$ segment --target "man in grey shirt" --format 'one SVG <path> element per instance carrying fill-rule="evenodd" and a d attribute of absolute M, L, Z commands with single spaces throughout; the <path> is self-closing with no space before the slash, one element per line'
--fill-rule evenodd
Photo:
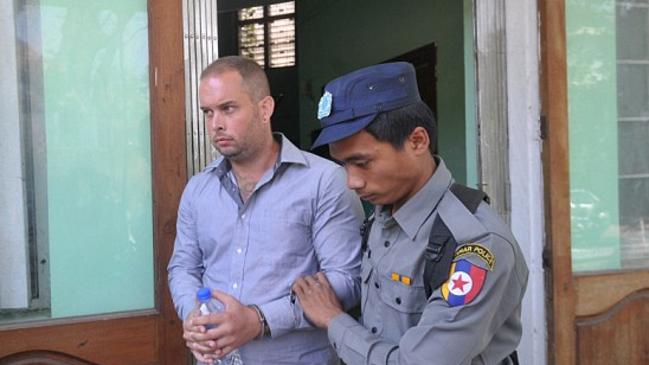
<path fill-rule="evenodd" d="M 363 214 L 359 199 L 345 185 L 344 169 L 334 163 L 298 149 L 284 135 L 271 133 L 270 120 L 274 107 L 266 75 L 254 61 L 240 57 L 224 57 L 209 65 L 201 75 L 199 98 L 212 144 L 222 155 L 188 182 L 180 202 L 174 251 L 168 266 L 169 284 L 176 309 L 184 324 L 184 336 L 188 346 L 199 361 L 209 363 L 238 347 L 244 364 L 334 364 L 338 358 L 330 345 L 325 331 L 314 327 L 305 320 L 301 308 L 290 295 L 291 284 L 300 276 L 323 271 L 345 307 L 355 306 L 359 299 L 360 240 L 359 229 Z M 198 317 L 195 296 L 201 286 L 214 289 L 214 297 L 225 304 L 225 312 Z M 206 325 L 215 325 L 212 329 L 206 330 Z"/>
<path fill-rule="evenodd" d="M 329 143 L 331 156 L 343 163 L 346 168 L 348 185 L 364 199 L 376 205 L 374 216 L 366 225 L 361 277 L 361 323 L 344 313 L 326 276 L 320 273 L 299 279 L 293 287 L 308 318 L 318 327 L 327 328 L 330 341 L 346 364 L 517 364 L 516 350 L 521 335 L 520 308 L 527 282 L 528 270 L 519 247 L 508 228 L 484 200 L 484 193 L 455 183 L 443 160 L 435 154 L 436 125 L 431 110 L 420 100 L 413 65 L 400 62 L 368 67 L 333 80 L 325 88 L 318 112 L 323 128 L 314 146 Z"/>

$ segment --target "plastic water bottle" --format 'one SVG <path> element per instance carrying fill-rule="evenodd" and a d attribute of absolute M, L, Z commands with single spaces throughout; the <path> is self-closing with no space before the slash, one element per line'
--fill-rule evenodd
<path fill-rule="evenodd" d="M 209 288 L 200 288 L 197 293 L 197 297 L 199 304 L 199 310 L 201 315 L 207 315 L 211 313 L 221 312 L 224 308 L 220 302 L 212 298 L 211 291 Z M 216 364 L 221 365 L 244 365 L 239 351 L 235 349 L 227 355 L 216 361 Z M 207 328 L 213 328 L 213 325 L 208 325 Z"/>

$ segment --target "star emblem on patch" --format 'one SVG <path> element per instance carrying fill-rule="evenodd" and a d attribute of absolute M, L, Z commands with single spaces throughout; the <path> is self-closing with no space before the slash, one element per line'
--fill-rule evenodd
<path fill-rule="evenodd" d="M 465 295 L 471 291 L 473 285 L 473 281 L 470 276 L 466 273 L 461 271 L 457 271 L 451 276 L 450 280 L 449 291 L 454 295 Z"/>
<path fill-rule="evenodd" d="M 452 307 L 464 305 L 471 303 L 479 294 L 485 282 L 488 270 L 482 268 L 473 264 L 469 260 L 461 259 L 452 263 L 449 274 L 449 279 L 442 285 L 441 290 L 442 296 L 448 303 Z"/>

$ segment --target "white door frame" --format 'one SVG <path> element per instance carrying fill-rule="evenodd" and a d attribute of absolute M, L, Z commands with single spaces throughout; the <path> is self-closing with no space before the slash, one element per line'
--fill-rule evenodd
<path fill-rule="evenodd" d="M 542 256 L 544 244 L 544 231 L 543 176 L 542 177 L 539 78 L 539 28 L 537 2 L 533 0 L 501 1 L 474 1 L 475 29 L 476 85 L 476 100 L 478 132 L 479 174 L 480 186 L 492 197 L 492 203 L 503 217 L 508 220 L 526 258 L 530 273 L 527 290 L 522 307 L 523 337 L 519 346 L 519 358 L 523 364 L 544 365 L 547 361 L 547 322 L 545 306 L 544 273 Z"/>

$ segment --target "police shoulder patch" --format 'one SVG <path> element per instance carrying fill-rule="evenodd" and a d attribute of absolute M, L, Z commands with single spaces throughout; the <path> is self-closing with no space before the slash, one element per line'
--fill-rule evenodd
<path fill-rule="evenodd" d="M 454 256 L 454 261 L 465 256 L 472 255 L 476 256 L 484 262 L 490 271 L 493 270 L 495 263 L 495 257 L 489 249 L 482 245 L 478 243 L 471 243 L 459 246 L 456 250 Z"/>

